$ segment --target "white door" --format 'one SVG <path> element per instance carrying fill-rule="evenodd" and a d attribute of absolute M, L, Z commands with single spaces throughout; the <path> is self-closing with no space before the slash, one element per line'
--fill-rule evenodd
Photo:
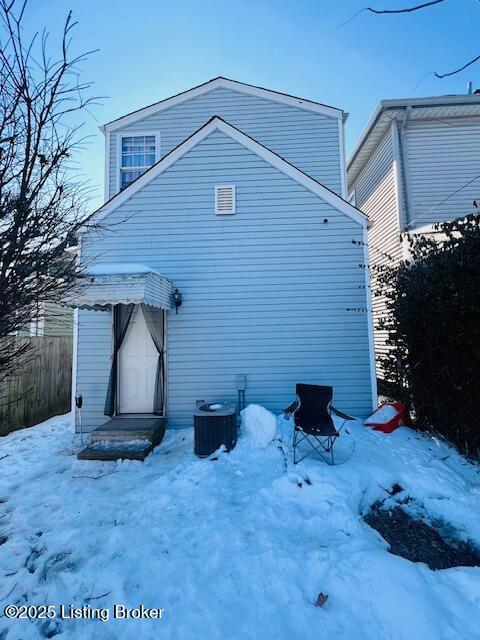
<path fill-rule="evenodd" d="M 156 371 L 158 358 L 158 353 L 151 337 L 140 306 L 136 304 L 125 337 L 119 352 L 119 382 L 118 386 L 119 394 L 118 409 L 119 413 L 153 413 L 153 407 Z"/>

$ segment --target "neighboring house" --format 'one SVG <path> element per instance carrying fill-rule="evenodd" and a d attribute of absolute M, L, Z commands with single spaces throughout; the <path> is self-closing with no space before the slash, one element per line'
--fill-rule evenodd
<path fill-rule="evenodd" d="M 46 337 L 63 336 L 73 338 L 74 316 L 73 309 L 69 306 L 55 302 L 42 300 L 37 303 L 36 316 L 28 325 L 14 334 L 20 337 Z M 76 256 L 77 249 L 76 245 L 67 248 L 64 255 L 66 260 L 70 260 Z"/>
<path fill-rule="evenodd" d="M 76 302 L 74 392 L 83 396 L 83 428 L 91 430 L 118 414 L 166 414 L 171 427 L 191 426 L 196 401 L 235 401 L 245 375 L 247 402 L 259 403 L 278 413 L 292 399 L 297 381 L 334 385 L 336 406 L 365 417 L 377 402 L 373 358 L 373 331 L 369 306 L 365 216 L 346 201 L 343 138 L 344 113 L 339 109 L 219 77 L 195 88 L 115 120 L 102 127 L 106 146 L 106 202 L 92 217 L 104 228 L 85 230 L 81 238 L 81 261 L 89 267 L 90 279 Z"/>
<path fill-rule="evenodd" d="M 401 240 L 401 231 L 433 234 L 432 224 L 454 219 L 476 211 L 473 202 L 480 199 L 480 93 L 400 100 L 387 100 L 380 102 L 347 162 L 348 200 L 364 212 L 373 223 L 368 235 L 371 266 L 397 262 L 407 255 Z M 376 358 L 386 354 L 385 333 L 375 329 Z M 384 298 L 373 296 L 374 325 L 385 312 Z"/>
<path fill-rule="evenodd" d="M 38 318 L 30 323 L 30 327 L 23 333 L 19 332 L 19 335 L 42 336 L 73 336 L 73 310 L 69 307 L 64 305 L 53 303 L 41 303 Z"/>
<path fill-rule="evenodd" d="M 73 336 L 74 316 L 73 309 L 67 306 L 55 303 L 44 303 L 39 304 L 38 314 L 37 318 L 30 323 L 30 325 L 16 332 L 16 336 L 23 337 L 30 336 L 34 337 L 43 336 Z"/>

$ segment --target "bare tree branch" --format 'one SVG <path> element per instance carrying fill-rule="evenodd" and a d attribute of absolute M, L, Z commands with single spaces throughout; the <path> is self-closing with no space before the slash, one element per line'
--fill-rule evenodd
<path fill-rule="evenodd" d="M 0 381 L 12 372 L 27 355 L 24 344 L 13 339 L 12 335 L 39 318 L 39 310 L 43 304 L 62 302 L 77 284 L 80 273 L 75 251 L 76 233 L 87 222 L 88 186 L 75 172 L 72 160 L 87 140 L 80 132 L 79 118 L 95 101 L 86 94 L 91 84 L 79 82 L 79 66 L 89 54 L 70 55 L 72 31 L 76 25 L 70 12 L 66 19 L 55 56 L 47 51 L 48 35 L 44 30 L 40 36 L 36 33 L 27 38 L 23 22 L 27 5 L 27 0 L 0 0 Z"/>
<path fill-rule="evenodd" d="M 447 73 L 441 74 L 434 72 L 435 77 L 439 78 L 443 78 L 451 76 L 461 72 L 462 71 L 472 65 L 479 60 L 480 60 L 480 55 L 479 55 L 474 58 L 462 66 L 452 71 Z"/>
<path fill-rule="evenodd" d="M 372 7 L 366 7 L 360 10 L 356 13 L 346 22 L 339 26 L 344 26 L 350 22 L 362 12 L 370 12 L 378 15 L 383 14 L 398 14 L 415 12 L 422 9 L 445 2 L 447 0 L 430 0 L 430 1 L 410 7 L 395 9 L 376 9 Z M 431 72 L 436 77 L 440 79 L 458 74 L 459 73 L 472 65 L 480 59 L 480 55 L 478 55 L 460 67 L 450 72 L 445 73 Z"/>
<path fill-rule="evenodd" d="M 366 12 L 370 12 L 378 15 L 383 14 L 394 14 L 409 13 L 417 11 L 440 3 L 446 0 L 432 0 L 412 7 L 396 9 L 376 9 L 372 7 L 365 7 L 361 9 L 354 14 L 345 22 L 338 26 L 342 27 L 348 24 L 353 21 L 356 17 L 362 13 Z"/>
<path fill-rule="evenodd" d="M 416 11 L 444 2 L 446 0 L 433 0 L 411 7 L 407 8 L 393 9 L 377 9 L 370 7 L 365 8 L 361 11 L 368 11 L 377 14 L 393 14 L 408 13 Z"/>

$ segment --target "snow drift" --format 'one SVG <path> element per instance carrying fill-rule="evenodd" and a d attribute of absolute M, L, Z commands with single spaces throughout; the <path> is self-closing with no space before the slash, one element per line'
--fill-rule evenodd
<path fill-rule="evenodd" d="M 276 416 L 260 405 L 252 404 L 241 411 L 242 425 L 242 431 L 244 439 L 253 446 L 257 448 L 265 448 L 274 439 L 276 431 Z"/>
<path fill-rule="evenodd" d="M 388 437 L 353 420 L 348 427 L 357 442 L 354 454 L 346 463 L 333 468 L 313 457 L 293 466 L 291 445 L 293 423 L 277 417 L 277 435 L 282 437 L 282 446 L 240 446 L 214 460 L 196 458 L 192 429 L 168 430 L 163 441 L 144 462 L 93 462 L 77 460 L 68 415 L 0 439 L 0 556 L 0 615 L 7 604 L 44 603 L 112 608 L 114 604 L 165 608 L 162 620 L 11 620 L 0 616 L 0 638 L 30 640 L 52 637 L 59 640 L 191 640 L 252 640 L 332 640 L 470 640 L 480 637 L 480 568 L 460 567 L 438 571 L 387 552 L 387 542 L 360 517 L 397 482 L 412 499 L 409 509 L 421 504 L 430 517 L 450 523 L 461 536 L 480 545 L 480 471 L 443 442 L 401 427 Z M 275 435 L 273 416 L 260 407 L 248 407 L 244 413 L 244 439 L 265 444 Z M 320 592 L 329 596 L 323 607 L 316 607 Z"/>

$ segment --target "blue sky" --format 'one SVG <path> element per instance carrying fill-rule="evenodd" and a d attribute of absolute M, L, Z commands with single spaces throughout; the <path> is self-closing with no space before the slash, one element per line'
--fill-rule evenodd
<path fill-rule="evenodd" d="M 442 72 L 455 68 L 479 53 L 480 3 L 476 0 L 448 0 L 435 7 L 407 15 L 379 16 L 363 13 L 344 26 L 340 26 L 362 7 L 390 8 L 415 5 L 417 0 L 179 0 L 167 2 L 163 0 L 30 0 L 26 29 L 48 28 L 53 41 L 69 8 L 79 23 L 75 30 L 72 48 L 75 53 L 100 48 L 82 67 L 83 79 L 94 82 L 93 93 L 106 97 L 87 119 L 84 132 L 94 137 L 79 159 L 82 170 L 98 188 L 98 196 L 91 205 L 99 204 L 103 175 L 103 137 L 97 126 L 128 112 L 192 87 L 218 75 L 282 91 L 342 108 L 350 113 L 346 129 L 347 154 L 357 139 L 376 105 L 380 99 L 460 93 L 464 93 L 469 79 L 480 88 L 480 63 L 456 76 L 441 81 L 427 74 L 435 70 Z"/>

